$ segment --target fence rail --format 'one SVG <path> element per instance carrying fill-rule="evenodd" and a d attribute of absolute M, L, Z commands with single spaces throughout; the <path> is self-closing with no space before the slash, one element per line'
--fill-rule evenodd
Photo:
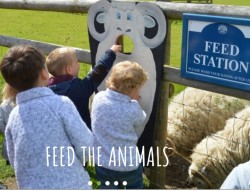
<path fill-rule="evenodd" d="M 157 4 L 163 11 L 169 19 L 178 20 L 182 20 L 182 14 L 186 12 L 190 13 L 194 13 L 214 15 L 228 16 L 239 17 L 250 18 L 250 7 L 246 6 L 232 6 L 226 5 L 204 4 L 177 3 L 173 2 L 159 2 L 161 1 L 154 2 L 150 2 Z M 0 8 L 15 9 L 33 10 L 46 11 L 55 11 L 75 13 L 87 13 L 90 6 L 98 0 L 73 0 L 75 1 L 69 0 L 0 0 Z"/>
<path fill-rule="evenodd" d="M 213 0 L 155 0 L 158 1 L 169 2 L 173 2 L 180 1 L 190 3 L 194 2 L 199 3 L 209 3 L 209 4 L 213 3 Z"/>
<path fill-rule="evenodd" d="M 187 86 L 189 86 L 197 88 L 215 92 L 224 94 L 244 99 L 250 99 L 250 93 L 245 91 L 238 90 L 216 85 L 198 81 L 188 79 L 180 77 L 180 69 L 165 65 L 164 67 L 163 76 L 163 80 Z M 48 43 L 41 42 L 33 40 L 29 40 L 25 39 L 12 37 L 3 35 L 0 35 L 0 46 L 9 47 L 20 44 L 28 44 L 36 47 L 44 51 L 45 54 L 47 54 L 56 48 L 63 46 L 64 45 L 59 45 Z M 79 61 L 87 64 L 91 64 L 91 58 L 90 51 L 74 47 L 76 51 L 77 55 Z"/>
<path fill-rule="evenodd" d="M 250 92 L 234 89 L 229 88 L 222 86 L 217 85 L 203 82 L 189 79 L 183 78 L 180 77 L 180 69 L 169 66 L 164 66 L 164 72 L 163 80 L 168 81 L 179 84 L 205 90 L 223 94 L 227 95 L 244 99 L 250 100 Z"/>
<path fill-rule="evenodd" d="M 40 49 L 46 54 L 50 53 L 53 50 L 59 47 L 61 47 L 64 45 L 59 45 L 55 44 L 40 42 L 41 41 L 30 40 L 19 38 L 12 37 L 3 35 L 0 35 L 0 46 L 7 47 L 11 47 L 15 45 L 26 44 L 27 44 L 31 45 Z M 79 61 L 82 62 L 89 64 L 91 64 L 91 60 L 90 51 L 74 47 L 73 47 L 76 51 L 77 56 Z"/>

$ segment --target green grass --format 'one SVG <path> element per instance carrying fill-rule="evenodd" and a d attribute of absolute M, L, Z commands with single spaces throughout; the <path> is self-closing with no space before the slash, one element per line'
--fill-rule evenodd
<path fill-rule="evenodd" d="M 13 170 L 10 166 L 6 166 L 6 162 L 1 156 L 0 159 L 0 182 L 3 181 L 9 177 L 14 176 L 14 172 Z M 2 143 L 3 139 L 3 136 L 0 136 L 0 143 Z M 2 146 L 1 144 L 0 149 L 0 150 L 2 154 Z"/>
<path fill-rule="evenodd" d="M 213 0 L 213 4 L 218 4 L 227 5 L 231 5 L 246 6 L 250 6 L 250 2 L 246 0 Z"/>
<path fill-rule="evenodd" d="M 0 9 L 0 15 L 1 21 L 0 34 L 5 35 L 46 42 L 69 46 L 77 47 L 85 49 L 89 49 L 88 33 L 87 26 L 87 16 L 84 14 L 75 14 L 54 12 L 36 11 L 14 10 L 4 9 Z M 181 52 L 182 30 L 182 21 L 172 21 L 171 30 L 171 53 L 170 62 L 172 66 L 179 67 L 181 62 Z M 14 176 L 13 170 L 10 166 L 6 166 L 4 161 L 0 155 L 0 182 L 5 180 L 9 177 Z M 213 4 L 234 5 L 250 6 L 250 1 L 246 0 L 213 0 Z M 82 64 L 80 73 L 80 77 L 84 77 L 89 70 L 89 66 Z M 8 48 L 0 47 L 0 59 L 6 52 Z M 176 93 L 180 92 L 185 87 L 180 85 L 176 85 Z M 93 168 L 88 168 L 93 180 L 94 178 L 94 173 Z M 0 89 L 2 89 L 3 81 L 2 77 L 0 75 Z M 0 141 L 1 143 L 4 135 L 0 135 Z M 94 183 L 94 188 L 97 188 L 97 183 Z M 146 181 L 144 185 L 149 185 Z M 0 146 L 0 153 L 1 151 L 1 145 Z"/>
<path fill-rule="evenodd" d="M 1 25 L 0 34 L 23 38 L 32 39 L 40 41 L 54 43 L 63 45 L 68 46 L 73 46 L 81 48 L 88 48 L 89 44 L 87 36 L 88 36 L 88 32 L 86 23 L 87 17 L 85 14 L 75 14 L 54 12 L 36 11 L 15 10 L 1 9 L 0 14 L 1 20 Z"/>

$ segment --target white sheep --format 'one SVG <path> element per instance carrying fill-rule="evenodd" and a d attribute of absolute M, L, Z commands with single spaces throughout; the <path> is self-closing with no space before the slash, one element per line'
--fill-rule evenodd
<path fill-rule="evenodd" d="M 203 139 L 194 149 L 191 158 L 192 162 L 189 168 L 189 181 L 199 188 L 205 189 L 208 188 L 218 189 L 231 171 L 235 167 L 239 164 L 250 160 L 250 149 L 249 145 L 250 141 L 249 134 L 250 136 L 250 106 L 235 114 L 237 116 L 228 120 L 224 129 Z"/>
<path fill-rule="evenodd" d="M 195 146 L 197 144 L 210 133 L 214 133 L 224 128 L 227 119 L 234 116 L 237 112 L 244 108 L 246 104 L 250 104 L 248 101 L 224 95 L 194 88 L 188 86 L 186 89 L 176 96 L 173 99 L 169 106 L 168 111 L 168 125 L 167 129 L 168 137 L 175 145 L 175 151 L 184 157 L 188 158 L 192 152 L 192 150 Z"/>

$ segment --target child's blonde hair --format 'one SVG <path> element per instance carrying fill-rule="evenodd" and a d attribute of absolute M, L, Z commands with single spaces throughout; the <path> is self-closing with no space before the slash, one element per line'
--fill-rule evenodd
<path fill-rule="evenodd" d="M 68 47 L 61 47 L 63 48 L 58 48 L 52 51 L 48 56 L 46 60 L 46 63 L 49 73 L 56 77 L 56 76 L 60 76 L 65 74 L 65 68 L 72 63 L 72 56 L 74 57 L 76 56 L 76 52 L 74 48 Z"/>
<path fill-rule="evenodd" d="M 111 73 L 106 82 L 106 86 L 111 89 L 127 95 L 131 93 L 132 90 L 141 88 L 147 80 L 148 79 L 148 75 L 142 67 L 138 63 L 129 61 L 125 61 L 117 64 L 112 68 Z"/>
<path fill-rule="evenodd" d="M 1 94 L 2 92 L 2 101 L 6 99 L 11 99 L 15 100 L 16 96 L 18 92 L 17 90 L 12 87 L 7 83 L 6 82 L 3 88 Z"/>

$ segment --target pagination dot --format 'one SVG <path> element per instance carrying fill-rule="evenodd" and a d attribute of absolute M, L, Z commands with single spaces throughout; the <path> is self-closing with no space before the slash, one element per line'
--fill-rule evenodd
<path fill-rule="evenodd" d="M 89 181 L 88 184 L 89 185 L 91 186 L 92 185 L 92 181 Z"/>
<path fill-rule="evenodd" d="M 126 186 L 127 185 L 127 181 L 123 181 L 123 186 Z"/>
<path fill-rule="evenodd" d="M 108 182 L 107 180 L 105 183 L 106 186 L 109 186 L 110 184 L 109 180 Z"/>
<path fill-rule="evenodd" d="M 99 181 L 97 181 L 97 185 L 100 186 L 101 184 L 101 182 Z"/>
<path fill-rule="evenodd" d="M 116 186 L 119 184 L 118 181 L 115 181 L 114 184 Z"/>

